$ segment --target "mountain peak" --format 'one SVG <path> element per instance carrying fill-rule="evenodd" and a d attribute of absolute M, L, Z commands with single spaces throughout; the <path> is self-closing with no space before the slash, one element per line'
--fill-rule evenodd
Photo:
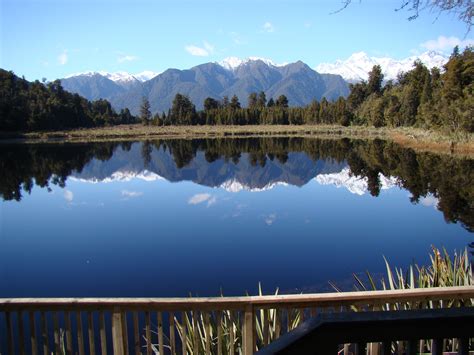
<path fill-rule="evenodd" d="M 267 65 L 275 67 L 285 66 L 288 63 L 277 64 L 273 61 L 271 59 L 260 57 L 254 57 L 254 56 L 243 59 L 236 57 L 231 56 L 233 57 L 228 57 L 219 62 L 215 62 L 224 68 L 232 71 L 243 65 L 249 64 L 253 62 L 257 62 L 261 61 Z"/>
<path fill-rule="evenodd" d="M 137 82 L 143 82 L 148 80 L 160 74 L 155 72 L 149 71 L 144 71 L 140 73 L 136 74 L 131 74 L 127 72 L 123 71 L 112 72 L 102 71 L 87 71 L 71 74 L 65 77 L 66 79 L 74 77 L 91 77 L 99 75 L 108 79 L 114 82 L 122 84 Z"/>

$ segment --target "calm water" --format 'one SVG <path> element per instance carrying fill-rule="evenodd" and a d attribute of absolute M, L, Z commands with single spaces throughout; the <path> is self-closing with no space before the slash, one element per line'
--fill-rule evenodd
<path fill-rule="evenodd" d="M 427 262 L 431 244 L 451 251 L 463 249 L 473 242 L 474 214 L 474 161 L 424 153 L 419 154 L 393 144 L 377 141 L 278 139 L 229 139 L 225 140 L 183 140 L 94 144 L 2 145 L 0 152 L 0 297 L 71 296 L 159 296 L 218 295 L 221 288 L 226 295 L 242 295 L 247 290 L 254 294 L 260 281 L 267 293 L 278 287 L 285 292 L 330 290 L 327 281 L 332 280 L 349 290 L 353 284 L 351 275 L 369 270 L 375 274 L 384 272 L 383 254 L 394 265 L 405 267 L 414 261 L 421 263 Z"/>

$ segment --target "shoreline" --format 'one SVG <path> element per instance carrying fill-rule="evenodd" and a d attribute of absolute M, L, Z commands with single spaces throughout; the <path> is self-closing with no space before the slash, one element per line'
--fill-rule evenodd
<path fill-rule="evenodd" d="M 425 151 L 474 157 L 474 135 L 467 133 L 457 136 L 449 136 L 437 131 L 430 131 L 408 127 L 399 128 L 352 126 L 347 127 L 334 125 L 265 125 L 231 126 L 145 126 L 138 124 L 106 127 L 74 129 L 72 130 L 0 134 L 0 143 L 21 143 L 25 144 L 42 143 L 79 143 L 132 140 L 169 139 L 210 139 L 217 138 L 290 137 L 336 139 L 341 138 L 364 139 L 380 139 L 392 141 L 404 147 L 411 148 L 418 151 Z"/>

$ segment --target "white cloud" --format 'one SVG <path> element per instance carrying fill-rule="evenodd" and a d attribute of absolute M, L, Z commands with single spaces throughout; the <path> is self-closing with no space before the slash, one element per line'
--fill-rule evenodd
<path fill-rule="evenodd" d="M 138 57 L 133 55 L 120 55 L 117 59 L 118 63 L 121 63 L 134 61 L 138 59 Z"/>
<path fill-rule="evenodd" d="M 270 22 L 265 22 L 263 26 L 262 27 L 265 32 L 270 33 L 274 32 L 275 30 L 275 29 L 272 23 Z"/>
<path fill-rule="evenodd" d="M 57 58 L 59 64 L 61 65 L 65 65 L 68 61 L 68 55 L 67 50 L 64 50 Z"/>
<path fill-rule="evenodd" d="M 189 45 L 185 46 L 185 50 L 189 53 L 194 56 L 199 56 L 204 57 L 208 56 L 213 53 L 215 49 L 214 46 L 206 41 L 203 41 L 203 46 L 201 47 L 194 45 Z"/>
<path fill-rule="evenodd" d="M 202 203 L 207 202 L 207 207 L 211 207 L 213 205 L 217 202 L 217 197 L 207 193 L 201 193 L 203 194 L 198 194 L 194 195 L 188 200 L 188 204 L 193 205 L 201 204 Z"/>
<path fill-rule="evenodd" d="M 133 191 L 126 190 L 122 190 L 121 193 L 121 195 L 125 198 L 131 198 L 138 197 L 143 195 L 143 192 Z"/>
<path fill-rule="evenodd" d="M 194 195 L 188 200 L 188 204 L 195 205 L 202 203 L 211 199 L 212 195 L 205 193 L 201 193 L 203 194 L 198 194 Z"/>
<path fill-rule="evenodd" d="M 264 220 L 267 225 L 270 226 L 274 223 L 277 217 L 275 213 L 273 213 L 271 214 L 267 216 L 266 216 Z"/>
<path fill-rule="evenodd" d="M 470 39 L 462 40 L 458 38 L 453 36 L 449 37 L 444 36 L 440 36 L 436 39 L 427 41 L 421 44 L 420 46 L 428 50 L 433 50 L 448 51 L 452 50 L 455 46 L 459 46 L 461 49 L 465 47 L 470 45 L 474 45 L 474 40 Z"/>
<path fill-rule="evenodd" d="M 73 201 L 74 197 L 74 196 L 73 192 L 69 190 L 65 190 L 63 195 L 65 200 L 70 203 L 71 202 Z"/>
<path fill-rule="evenodd" d="M 437 208 L 439 202 L 438 198 L 437 198 L 431 194 L 429 194 L 425 197 L 421 197 L 419 200 L 420 203 L 424 206 L 428 207 L 432 207 Z"/>

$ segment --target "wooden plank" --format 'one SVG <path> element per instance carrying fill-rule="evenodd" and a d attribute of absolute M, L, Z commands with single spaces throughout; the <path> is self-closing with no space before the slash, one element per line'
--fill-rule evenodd
<path fill-rule="evenodd" d="M 23 355 L 24 353 L 25 355 L 25 334 L 23 317 L 23 313 L 24 312 L 20 311 L 18 312 L 17 313 L 18 327 L 18 331 L 19 339 L 18 337 L 19 349 L 19 353 Z"/>
<path fill-rule="evenodd" d="M 250 355 L 254 353 L 254 314 L 252 306 L 246 306 L 244 313 L 244 319 L 242 332 L 243 336 L 243 355 Z"/>
<path fill-rule="evenodd" d="M 211 332 L 210 326 L 210 322 L 209 318 L 210 316 L 208 312 L 205 312 L 204 315 L 204 322 L 205 342 L 205 353 L 206 355 L 210 355 L 211 353 L 211 341 L 210 330 Z"/>
<path fill-rule="evenodd" d="M 60 334 L 59 319 L 58 312 L 54 312 L 53 315 L 53 321 L 54 341 L 54 345 L 55 351 L 57 354 L 61 354 L 60 338 Z"/>
<path fill-rule="evenodd" d="M 216 313 L 216 317 L 217 337 L 217 353 L 218 355 L 222 355 L 222 342 L 223 338 L 222 325 L 222 311 L 217 311 Z"/>
<path fill-rule="evenodd" d="M 126 312 L 125 311 L 121 313 L 122 321 L 122 336 L 123 348 L 125 353 L 128 354 L 128 331 L 127 327 L 128 327 L 127 323 Z"/>
<path fill-rule="evenodd" d="M 38 343 L 36 325 L 34 312 L 30 311 L 29 314 L 30 337 L 31 345 L 31 351 L 32 355 L 37 355 L 38 353 Z"/>
<path fill-rule="evenodd" d="M 181 323 L 182 327 L 182 354 L 185 355 L 187 354 L 187 324 L 186 317 L 187 319 L 186 312 L 182 312 L 181 315 L 181 319 L 182 319 Z"/>
<path fill-rule="evenodd" d="M 169 314 L 169 331 L 170 349 L 170 353 L 173 355 L 177 354 L 176 353 L 176 348 L 175 329 L 175 324 L 174 315 L 171 311 Z"/>
<path fill-rule="evenodd" d="M 265 310 L 267 309 L 263 310 L 263 344 L 264 346 L 269 344 L 269 314 L 270 310 Z"/>
<path fill-rule="evenodd" d="M 137 355 L 141 354 L 140 343 L 140 332 L 139 325 L 138 312 L 133 312 L 133 318 L 134 338 L 134 344 L 135 354 Z"/>
<path fill-rule="evenodd" d="M 64 317 L 65 317 L 66 337 L 66 352 L 69 354 L 73 354 L 72 331 L 71 320 L 71 316 L 69 312 L 65 312 Z"/>
<path fill-rule="evenodd" d="M 152 348 L 151 343 L 152 345 L 151 332 L 151 319 L 150 312 L 145 312 L 145 333 L 147 349 L 147 355 L 151 355 L 152 353 Z"/>
<path fill-rule="evenodd" d="M 8 354 L 14 354 L 15 352 L 15 345 L 14 347 L 15 342 L 14 340 L 13 321 L 12 316 L 10 312 L 6 312 L 5 315 L 6 322 L 7 336 L 7 346 Z"/>
<path fill-rule="evenodd" d="M 163 319 L 162 312 L 158 312 L 157 315 L 157 324 L 158 336 L 158 340 L 159 354 L 164 354 L 164 345 L 163 326 Z"/>
<path fill-rule="evenodd" d="M 0 311 L 23 310 L 46 310 L 53 311 L 65 310 L 69 311 L 106 310 L 111 310 L 115 307 L 134 310 L 146 309 L 159 311 L 188 310 L 198 309 L 203 310 L 214 310 L 243 309 L 250 304 L 257 308 L 292 307 L 296 308 L 321 307 L 337 307 L 347 305 L 404 302 L 426 302 L 430 300 L 455 299 L 465 299 L 474 298 L 474 286 L 461 286 L 456 287 L 421 288 L 415 289 L 330 293 L 314 294 L 279 295 L 232 297 L 188 298 L 54 298 L 44 299 L 32 298 L 0 299 Z"/>
<path fill-rule="evenodd" d="M 125 354 L 123 339 L 124 334 L 123 333 L 123 328 L 122 321 L 123 319 L 121 310 L 117 307 L 112 314 L 112 335 L 113 353 L 116 355 L 121 355 Z"/>
<path fill-rule="evenodd" d="M 49 346 L 48 329 L 47 318 L 45 312 L 41 312 L 40 316 L 41 322 L 42 344 L 43 342 L 43 353 L 45 354 L 49 354 Z"/>
<path fill-rule="evenodd" d="M 85 354 L 84 345 L 84 340 L 83 325 L 82 321 L 81 312 L 79 311 L 77 312 L 76 313 L 77 337 L 78 351 L 79 355 L 83 355 Z"/>
<path fill-rule="evenodd" d="M 88 312 L 87 316 L 88 322 L 88 328 L 89 348 L 89 354 L 94 355 L 96 354 L 95 343 L 94 324 L 93 318 L 93 314 L 92 312 Z"/>
<path fill-rule="evenodd" d="M 105 317 L 104 312 L 100 312 L 99 315 L 100 338 L 101 344 L 101 355 L 106 355 L 107 353 L 107 341 L 106 330 Z"/>

